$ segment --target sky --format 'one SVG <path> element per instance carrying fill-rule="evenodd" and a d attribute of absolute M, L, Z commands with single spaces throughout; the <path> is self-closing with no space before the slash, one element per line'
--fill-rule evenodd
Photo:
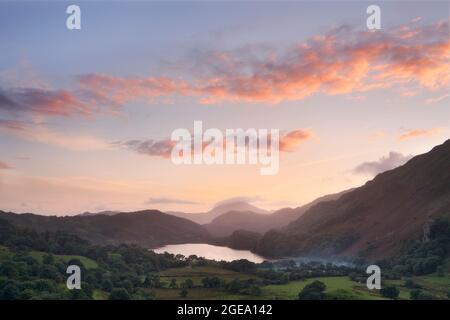
<path fill-rule="evenodd" d="M 345 1 L 313 2 L 304 1 L 274 2 L 267 1 L 97 2 L 75 2 L 81 9 L 81 30 L 68 30 L 66 8 L 72 2 L 0 1 L 0 174 L 0 210 L 55 215 L 69 215 L 107 210 L 131 211 L 152 208 L 171 211 L 204 212 L 222 200 L 240 198 L 269 210 L 302 205 L 320 196 L 362 185 L 379 173 L 393 168 L 445 141 L 449 136 L 449 3 L 422 1 L 379 2 L 381 13 L 381 30 L 369 31 L 366 25 L 368 2 Z M 202 120 L 204 128 L 280 129 L 280 172 L 270 176 L 260 175 L 260 165 L 174 165 L 170 159 L 171 133 L 178 128 L 193 130 L 194 120 Z"/>

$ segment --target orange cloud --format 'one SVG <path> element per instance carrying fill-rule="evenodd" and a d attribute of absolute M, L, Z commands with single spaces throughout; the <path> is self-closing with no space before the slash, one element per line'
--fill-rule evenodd
<path fill-rule="evenodd" d="M 267 102 L 279 102 L 285 100 L 301 99 L 309 95 L 320 92 L 331 95 L 365 91 L 380 88 L 386 88 L 398 85 L 406 86 L 411 82 L 430 89 L 442 88 L 449 84 L 449 43 L 448 22 L 440 22 L 433 25 L 421 27 L 407 25 L 389 32 L 357 32 L 348 27 L 343 27 L 322 36 L 316 36 L 288 51 L 275 60 L 254 61 L 239 70 L 245 71 L 222 75 L 209 80 L 202 90 L 208 96 L 205 101 L 236 100 Z"/>
<path fill-rule="evenodd" d="M 285 50 L 279 51 L 250 45 L 244 50 L 206 52 L 193 60 L 194 68 L 186 61 L 185 79 L 160 76 L 136 77 L 123 77 L 105 74 L 88 74 L 77 77 L 77 88 L 70 90 L 28 89 L 0 90 L 0 111 L 13 112 L 29 112 L 49 116 L 89 115 L 100 111 L 105 107 L 115 110 L 127 103 L 140 99 L 150 102 L 160 98 L 166 101 L 174 96 L 195 97 L 202 104 L 212 104 L 222 102 L 249 102 L 278 103 L 289 100 L 299 100 L 314 94 L 336 95 L 353 93 L 359 96 L 366 91 L 394 87 L 404 94 L 418 87 L 434 90 L 448 87 L 450 83 L 450 49 L 448 20 L 426 25 L 420 25 L 415 21 L 381 32 L 360 31 L 345 25 L 321 35 L 316 35 Z"/>
<path fill-rule="evenodd" d="M 156 97 L 169 96 L 175 94 L 187 95 L 192 93 L 192 90 L 186 82 L 180 80 L 176 80 L 165 77 L 126 78 L 103 74 L 88 74 L 79 77 L 79 82 L 84 92 L 96 102 L 106 102 L 115 104 L 119 106 L 127 102 L 142 98 L 152 102 Z"/>
<path fill-rule="evenodd" d="M 443 130 L 440 128 L 433 128 L 428 130 L 424 129 L 419 129 L 411 130 L 399 136 L 399 140 L 405 140 L 420 137 L 428 137 L 433 136 L 438 134 Z"/>
<path fill-rule="evenodd" d="M 250 47 L 248 54 L 242 54 L 242 50 L 226 52 L 210 52 L 205 54 L 201 68 L 203 74 L 190 74 L 191 82 L 163 77 L 129 78 L 93 74 L 80 77 L 80 83 L 83 89 L 97 99 L 104 99 L 119 104 L 139 98 L 151 100 L 157 97 L 175 95 L 196 96 L 202 104 L 211 104 L 225 101 L 230 102 L 248 101 L 254 102 L 278 103 L 285 100 L 299 100 L 316 93 L 322 93 L 330 95 L 343 94 L 397 86 L 407 87 L 412 83 L 433 90 L 447 86 L 450 82 L 449 73 L 449 34 L 447 21 L 419 27 L 415 21 L 384 32 L 363 32 L 357 31 L 348 26 L 337 28 L 323 35 L 317 35 L 283 52 L 266 52 L 258 47 Z"/>
<path fill-rule="evenodd" d="M 313 137 L 313 135 L 311 132 L 302 130 L 294 130 L 280 137 L 280 151 L 290 152 L 295 150 L 300 144 L 300 143 Z"/>

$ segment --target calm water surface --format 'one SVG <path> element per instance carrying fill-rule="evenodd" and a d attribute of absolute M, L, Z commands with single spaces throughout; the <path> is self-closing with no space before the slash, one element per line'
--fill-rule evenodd
<path fill-rule="evenodd" d="M 177 245 L 168 245 L 155 249 L 151 249 L 157 253 L 162 253 L 167 252 L 173 254 L 181 254 L 185 256 L 195 255 L 209 259 L 218 261 L 222 260 L 226 261 L 230 261 L 242 259 L 246 259 L 253 262 L 258 263 L 262 262 L 266 259 L 247 250 L 237 250 L 226 247 L 217 246 L 206 244 L 179 244 Z"/>

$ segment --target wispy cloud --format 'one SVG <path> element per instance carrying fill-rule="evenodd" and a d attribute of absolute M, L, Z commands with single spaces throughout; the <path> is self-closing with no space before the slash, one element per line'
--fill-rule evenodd
<path fill-rule="evenodd" d="M 369 137 L 369 140 L 373 142 L 374 141 L 378 141 L 384 139 L 386 137 L 386 133 L 383 131 L 375 131 L 377 132 L 373 132 Z"/>
<path fill-rule="evenodd" d="M 59 132 L 52 129 L 41 123 L 33 123 L 9 120 L 4 120 L 0 119 L 0 132 L 2 133 L 11 135 L 26 140 L 60 147 L 65 149 L 78 150 L 104 150 L 110 148 L 110 144 L 98 138 L 83 134 Z"/>
<path fill-rule="evenodd" d="M 196 205 L 200 203 L 192 201 L 186 200 L 173 198 L 159 197 L 151 197 L 147 202 L 146 200 L 146 204 L 183 204 Z"/>
<path fill-rule="evenodd" d="M 364 162 L 357 166 L 353 171 L 354 173 L 375 175 L 385 171 L 390 170 L 397 167 L 402 165 L 414 156 L 410 155 L 404 156 L 403 154 L 396 152 L 390 152 L 388 156 L 381 157 L 378 161 L 374 161 Z"/>
<path fill-rule="evenodd" d="M 133 151 L 143 155 L 154 156 L 165 158 L 170 158 L 173 147 L 177 144 L 169 139 L 157 140 L 149 139 L 147 140 L 139 140 L 117 141 L 111 143 L 112 147 L 120 148 Z M 280 136 L 280 140 L 279 147 L 281 152 L 292 152 L 296 150 L 302 142 L 312 138 L 314 136 L 312 132 L 307 130 L 296 129 Z M 209 142 L 203 142 L 203 148 L 209 145 Z M 227 139 L 224 139 L 223 147 L 226 148 L 226 143 Z M 270 136 L 267 146 L 267 148 L 270 148 Z M 193 146 L 191 146 L 192 153 L 194 149 Z M 246 145 L 248 146 L 248 141 L 246 141 Z"/>
<path fill-rule="evenodd" d="M 0 129 L 7 130 L 15 131 L 20 130 L 25 130 L 27 123 L 25 122 L 13 120 L 0 119 Z"/>
<path fill-rule="evenodd" d="M 165 158 L 170 158 L 172 149 L 176 143 L 170 140 L 162 140 L 158 141 L 152 140 L 130 140 L 126 141 L 113 142 L 112 147 L 118 147 L 134 151 L 138 153 L 150 156 L 157 156 Z"/>
<path fill-rule="evenodd" d="M 297 149 L 300 144 L 304 141 L 311 139 L 313 137 L 313 133 L 309 131 L 297 129 L 289 132 L 286 134 L 281 136 L 280 139 L 280 151 L 291 152 Z"/>
<path fill-rule="evenodd" d="M 151 102 L 158 97 L 165 96 L 169 96 L 174 94 L 187 95 L 193 94 L 193 88 L 183 81 L 179 79 L 173 79 L 166 77 L 154 77 L 150 76 L 145 78 L 131 77 L 126 78 L 105 74 L 85 74 L 77 77 L 80 85 L 84 93 L 89 95 L 90 97 L 99 102 L 120 106 L 127 102 L 139 99 L 144 99 Z"/>
<path fill-rule="evenodd" d="M 15 88 L 6 90 L 2 89 L 0 91 L 0 111 L 6 112 L 10 114 L 30 113 L 33 114 L 47 116 L 70 116 L 76 114 L 80 114 L 87 115 L 91 113 L 91 108 L 77 96 L 77 94 L 69 90 L 52 90 L 32 88 Z"/>
<path fill-rule="evenodd" d="M 233 197 L 222 200 L 214 204 L 213 207 L 214 208 L 231 204 L 245 202 L 243 203 L 248 203 L 250 204 L 262 200 L 262 198 L 258 196 L 236 196 L 238 197 Z"/>
<path fill-rule="evenodd" d="M 402 134 L 397 138 L 402 141 L 405 140 L 422 137 L 427 137 L 434 136 L 442 132 L 442 128 L 434 128 L 430 129 L 416 129 L 408 131 Z"/>
<path fill-rule="evenodd" d="M 449 93 L 445 94 L 435 97 L 429 98 L 425 100 L 425 104 L 431 104 L 436 103 L 449 98 L 449 94 L 447 94 Z"/>
<path fill-rule="evenodd" d="M 13 169 L 13 167 L 4 162 L 1 162 L 0 160 L 0 170 L 4 170 Z"/>

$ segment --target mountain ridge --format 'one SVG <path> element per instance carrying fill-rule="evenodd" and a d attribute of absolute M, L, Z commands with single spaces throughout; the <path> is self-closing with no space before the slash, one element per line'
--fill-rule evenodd
<path fill-rule="evenodd" d="M 212 235 L 219 237 L 223 237 L 230 236 L 234 231 L 243 230 L 260 233 L 264 233 L 272 229 L 279 229 L 287 225 L 302 215 L 311 207 L 320 202 L 334 200 L 354 189 L 350 189 L 339 192 L 322 196 L 302 206 L 294 208 L 284 208 L 277 210 L 270 214 L 262 214 L 251 211 L 232 211 L 226 212 L 216 217 L 208 224 L 203 225 Z"/>
<path fill-rule="evenodd" d="M 307 210 L 303 215 L 280 231 L 270 231 L 263 236 L 257 246 L 256 252 L 266 255 L 275 255 L 328 254 L 351 256 L 360 255 L 370 259 L 392 256 L 402 248 L 407 242 L 419 239 L 423 234 L 427 224 L 438 217 L 448 217 L 450 213 L 450 140 L 448 140 L 424 154 L 416 156 L 400 167 L 381 173 L 371 180 L 336 200 L 319 203 Z"/>
<path fill-rule="evenodd" d="M 157 210 L 145 210 L 135 212 L 121 213 L 113 215 L 71 216 L 60 217 L 56 216 L 42 216 L 29 213 L 19 214 L 8 212 L 0 211 L 0 217 L 10 222 L 18 227 L 32 229 L 38 232 L 53 231 L 65 231 L 69 233 L 74 234 L 95 244 L 110 244 L 133 243 L 141 245 L 148 248 L 157 247 L 168 244 L 208 242 L 210 241 L 210 235 L 203 227 L 189 220 L 169 215 Z"/>

